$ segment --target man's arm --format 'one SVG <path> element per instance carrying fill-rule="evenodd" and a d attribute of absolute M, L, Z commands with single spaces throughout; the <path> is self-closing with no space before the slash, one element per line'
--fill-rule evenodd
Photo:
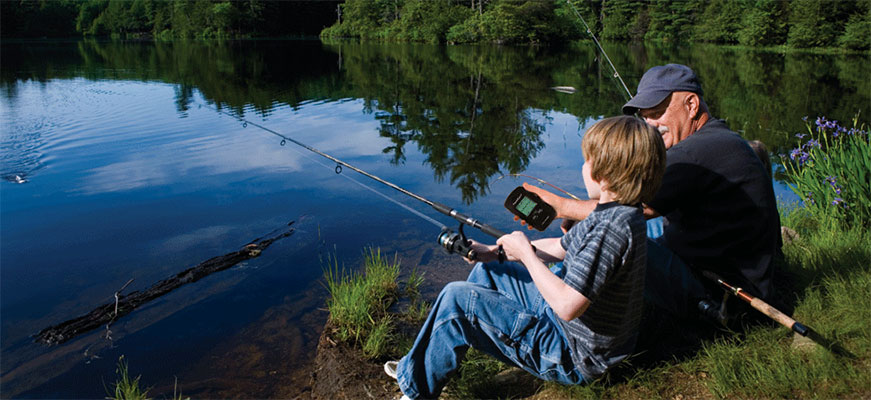
<path fill-rule="evenodd" d="M 657 211 L 651 208 L 645 204 L 644 206 L 643 204 L 643 215 L 645 219 L 652 219 L 661 216 Z"/>
<path fill-rule="evenodd" d="M 585 219 L 596 207 L 598 203 L 597 200 L 578 200 L 562 197 L 552 193 L 542 188 L 524 183 L 523 187 L 528 190 L 535 193 L 544 201 L 556 209 L 557 214 L 556 218 L 560 218 L 578 221 Z M 646 219 L 651 219 L 661 216 L 658 212 L 644 204 L 643 214 Z M 522 220 L 520 224 L 525 224 Z"/>
<path fill-rule="evenodd" d="M 590 305 L 589 299 L 573 288 L 569 286 L 552 272 L 539 258 L 525 235 L 519 230 L 498 239 L 497 244 L 502 245 L 508 257 L 522 262 L 529 272 L 536 286 L 543 297 L 551 307 L 557 316 L 564 320 L 569 321 L 580 316 Z M 555 241 L 556 247 L 563 248 L 559 243 L 559 239 L 551 239 L 536 240 L 536 246 L 540 245 L 551 251 L 556 251 L 552 247 Z M 565 255 L 564 249 L 561 255 Z"/>
<path fill-rule="evenodd" d="M 596 208 L 597 200 L 576 200 L 559 196 L 539 187 L 524 183 L 523 188 L 536 194 L 545 202 L 552 206 L 557 213 L 556 218 L 570 219 L 579 221 L 584 219 Z"/>

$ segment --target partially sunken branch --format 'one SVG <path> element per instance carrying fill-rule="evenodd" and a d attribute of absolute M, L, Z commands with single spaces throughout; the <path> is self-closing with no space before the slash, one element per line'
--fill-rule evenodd
<path fill-rule="evenodd" d="M 51 345 L 63 343 L 79 335 L 104 325 L 108 326 L 116 320 L 131 312 L 138 307 L 171 291 L 183 285 L 197 281 L 209 275 L 229 268 L 243 261 L 256 257 L 275 241 L 289 236 L 294 232 L 294 228 L 285 227 L 283 231 L 269 238 L 263 237 L 255 239 L 240 250 L 212 258 L 179 273 L 174 276 L 156 283 L 146 290 L 142 291 L 135 291 L 127 295 L 119 294 L 127 285 L 115 293 L 114 301 L 100 306 L 87 314 L 44 329 L 37 334 L 35 341 Z M 291 221 L 286 226 L 290 226 L 295 222 Z M 278 230 L 267 235 L 275 234 Z"/>

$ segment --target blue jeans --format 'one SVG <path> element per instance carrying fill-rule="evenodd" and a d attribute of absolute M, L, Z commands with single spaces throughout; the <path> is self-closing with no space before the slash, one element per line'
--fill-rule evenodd
<path fill-rule="evenodd" d="M 692 272 L 689 266 L 684 263 L 681 258 L 668 248 L 662 236 L 663 230 L 663 217 L 647 220 L 648 241 L 647 264 L 644 291 L 645 301 L 653 304 L 679 318 L 685 318 L 695 315 L 698 302 L 707 297 L 705 289 L 701 282 Z"/>
<path fill-rule="evenodd" d="M 567 339 L 552 310 L 543 298 L 523 265 L 515 263 L 477 263 L 466 281 L 448 283 L 439 295 L 410 352 L 399 361 L 397 377 L 401 391 L 410 398 L 437 398 L 452 372 L 456 371 L 470 346 L 511 365 L 517 366 L 540 378 L 565 384 L 580 384 L 585 380 L 573 363 Z M 561 262 L 553 270 L 559 277 L 563 274 Z"/>

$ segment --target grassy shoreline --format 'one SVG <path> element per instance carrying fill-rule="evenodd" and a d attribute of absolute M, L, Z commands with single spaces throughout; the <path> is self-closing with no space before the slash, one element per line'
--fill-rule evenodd
<path fill-rule="evenodd" d="M 608 376 L 584 386 L 563 386 L 545 382 L 536 394 L 526 398 L 540 399 L 563 398 L 657 398 L 681 396 L 708 398 L 861 398 L 871 396 L 871 377 L 867 372 L 871 367 L 871 297 L 871 233 L 861 227 L 851 228 L 825 223 L 798 207 L 784 217 L 784 225 L 798 231 L 799 237 L 784 245 L 786 261 L 783 269 L 793 283 L 791 294 L 796 296 L 795 318 L 851 351 L 858 357 L 852 360 L 834 354 L 821 346 L 796 339 L 790 330 L 780 326 L 756 325 L 734 333 L 705 341 L 699 351 L 685 359 L 675 359 L 635 369 L 616 379 Z M 485 355 L 472 351 L 442 398 L 485 398 L 498 383 L 494 376 L 510 368 Z M 392 343 L 403 343 L 377 356 L 362 348 L 370 358 L 402 355 L 411 341 L 392 336 Z M 349 284 L 355 281 L 364 286 L 370 270 L 384 277 L 366 258 L 366 273 L 345 281 Z"/>

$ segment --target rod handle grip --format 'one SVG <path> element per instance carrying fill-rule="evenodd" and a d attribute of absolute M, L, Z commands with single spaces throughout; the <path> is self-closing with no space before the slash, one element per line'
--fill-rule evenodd
<path fill-rule="evenodd" d="M 798 323 L 792 318 L 761 300 L 757 298 L 753 298 L 750 302 L 751 306 L 766 315 L 773 319 L 782 325 L 790 329 L 795 329 L 794 326 Z"/>

